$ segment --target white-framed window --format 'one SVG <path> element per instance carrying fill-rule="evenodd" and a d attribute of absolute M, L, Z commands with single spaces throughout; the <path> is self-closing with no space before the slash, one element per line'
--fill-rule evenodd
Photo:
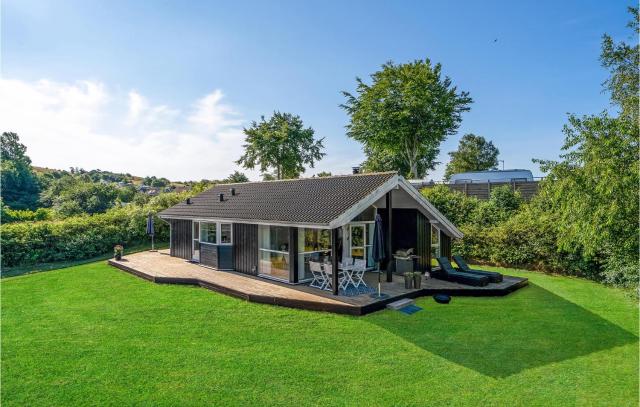
<path fill-rule="evenodd" d="M 229 223 L 220 223 L 220 235 L 219 233 L 220 239 L 220 244 L 232 244 L 232 225 Z"/>
<path fill-rule="evenodd" d="M 227 245 L 231 245 L 233 241 L 232 234 L 232 223 L 210 222 L 203 222 L 199 222 L 199 242 L 206 244 Z"/>
<path fill-rule="evenodd" d="M 372 267 L 375 265 L 373 260 L 372 253 L 373 236 L 375 223 L 373 222 L 353 222 L 349 224 L 349 235 L 348 237 L 350 249 L 350 257 L 357 259 L 365 259 L 367 263 L 367 267 Z"/>

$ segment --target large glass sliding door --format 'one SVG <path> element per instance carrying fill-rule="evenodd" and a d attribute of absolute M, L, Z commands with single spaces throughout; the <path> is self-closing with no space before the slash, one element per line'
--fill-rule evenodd
<path fill-rule="evenodd" d="M 327 229 L 298 228 L 298 281 L 301 282 L 312 279 L 312 275 L 310 271 L 309 262 L 313 262 L 326 263 L 330 261 L 331 251 L 331 231 Z"/>
<path fill-rule="evenodd" d="M 289 281 L 289 227 L 284 227 L 263 225 L 259 225 L 258 231 L 259 239 L 259 274 L 276 279 L 285 281 Z"/>

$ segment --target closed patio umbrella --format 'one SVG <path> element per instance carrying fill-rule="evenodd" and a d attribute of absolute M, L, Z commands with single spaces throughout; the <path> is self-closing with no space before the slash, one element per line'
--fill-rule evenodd
<path fill-rule="evenodd" d="M 380 215 L 376 214 L 374 226 L 373 242 L 372 247 L 372 257 L 375 262 L 378 263 L 378 294 L 372 294 L 372 297 L 381 298 L 385 297 L 387 295 L 381 293 L 381 279 L 379 267 L 379 263 L 386 258 L 385 247 L 384 235 L 382 225 L 382 219 Z"/>
<path fill-rule="evenodd" d="M 151 238 L 152 246 L 151 251 L 155 251 L 154 248 L 154 236 L 155 232 L 154 227 L 154 221 L 153 214 L 149 212 L 147 219 L 147 226 L 146 231 L 147 235 L 151 236 Z"/>

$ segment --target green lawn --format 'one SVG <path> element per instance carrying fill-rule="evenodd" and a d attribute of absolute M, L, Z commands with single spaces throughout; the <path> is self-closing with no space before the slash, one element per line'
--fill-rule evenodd
<path fill-rule="evenodd" d="M 199 288 L 151 284 L 99 262 L 2 280 L 2 376 L 1 399 L 3 406 L 130 404 L 159 405 L 404 405 L 581 405 L 638 406 L 638 306 L 621 292 L 589 281 L 511 270 L 502 271 L 530 278 L 530 285 L 504 298 L 454 298 L 450 305 L 438 305 L 429 297 L 417 301 L 425 310 L 411 316 L 387 310 L 363 317 L 350 317 L 249 303 Z"/>

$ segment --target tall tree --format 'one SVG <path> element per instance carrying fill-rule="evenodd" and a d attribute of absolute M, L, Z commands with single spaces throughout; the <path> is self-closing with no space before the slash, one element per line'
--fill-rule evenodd
<path fill-rule="evenodd" d="M 610 71 L 610 77 L 604 82 L 604 86 L 608 89 L 611 95 L 612 103 L 620 107 L 622 116 L 628 117 L 632 120 L 638 121 L 640 64 L 640 56 L 638 40 L 639 26 L 639 15 L 637 7 L 629 7 L 628 9 L 632 17 L 631 21 L 626 26 L 632 29 L 633 33 L 631 37 L 634 42 L 632 45 L 622 42 L 616 44 L 610 36 L 606 34 L 603 35 L 602 49 L 600 59 L 602 65 Z"/>
<path fill-rule="evenodd" d="M 427 170 L 434 169 L 441 142 L 458 129 L 462 113 L 469 110 L 472 101 L 467 92 L 459 92 L 449 77 L 442 77 L 440 64 L 433 65 L 429 59 L 397 65 L 390 61 L 383 65 L 382 69 L 371 75 L 372 85 L 366 84 L 362 79 L 356 78 L 357 84 L 356 95 L 346 92 L 342 92 L 347 101 L 340 106 L 350 115 L 350 122 L 347 126 L 348 136 L 362 143 L 369 160 L 363 166 L 374 170 L 380 163 L 383 170 L 389 169 L 387 165 L 392 165 L 404 175 L 413 178 L 423 177 Z"/>
<path fill-rule="evenodd" d="M 637 112 L 631 111 L 638 108 L 637 80 L 629 77 L 625 61 L 638 61 L 639 47 L 626 48 L 617 68 L 611 70 L 611 76 L 604 84 L 611 92 L 612 102 L 621 107 L 620 117 L 612 117 L 606 113 L 580 117 L 570 114 L 569 123 L 564 127 L 565 138 L 560 161 L 549 161 L 537 160 L 548 175 L 541 185 L 539 203 L 556 218 L 558 248 L 569 252 L 576 251 L 602 264 L 605 281 L 619 285 L 638 288 L 638 265 L 639 237 L 638 233 L 640 168 L 639 141 L 640 134 Z M 611 60 L 610 37 L 604 36 L 601 60 Z M 628 26 L 637 30 L 638 9 L 630 9 L 635 21 Z M 606 67 L 617 66 L 604 63 Z M 627 91 L 635 87 L 636 91 Z"/>
<path fill-rule="evenodd" d="M 499 151 L 491 141 L 487 141 L 484 137 L 470 133 L 464 135 L 460 141 L 457 150 L 449 153 L 451 159 L 446 168 L 445 173 L 445 179 L 448 180 L 452 174 L 470 171 L 480 171 L 497 168 Z"/>
<path fill-rule="evenodd" d="M 38 201 L 40 188 L 37 177 L 31 167 L 31 160 L 26 154 L 27 147 L 20 143 L 18 134 L 11 132 L 3 132 L 0 140 L 1 154 L 1 197 L 3 202 L 10 207 L 16 209 L 35 209 Z"/>
<path fill-rule="evenodd" d="M 296 178 L 305 171 L 305 164 L 313 168 L 315 163 L 326 154 L 322 152 L 324 139 L 314 140 L 314 130 L 310 127 L 305 128 L 303 123 L 299 116 L 288 113 L 275 112 L 268 121 L 262 116 L 260 123 L 253 121 L 249 127 L 244 129 L 246 137 L 244 146 L 245 152 L 236 162 L 245 168 L 252 169 L 258 166 L 263 174 L 273 170 L 277 179 Z"/>
<path fill-rule="evenodd" d="M 225 182 L 232 183 L 242 183 L 249 182 L 249 180 L 247 176 L 243 173 L 236 170 L 225 179 Z"/>

